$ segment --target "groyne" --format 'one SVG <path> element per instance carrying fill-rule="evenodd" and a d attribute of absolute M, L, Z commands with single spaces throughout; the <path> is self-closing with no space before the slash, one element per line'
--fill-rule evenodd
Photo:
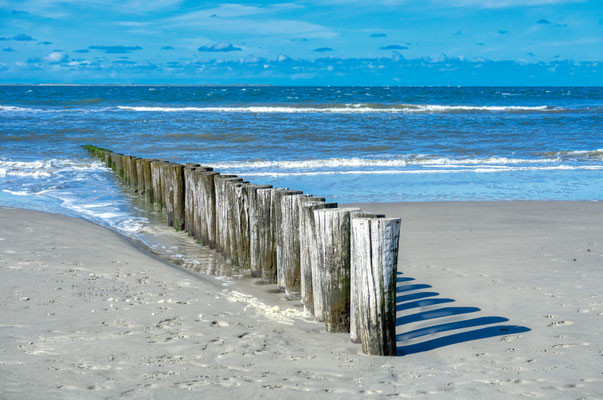
<path fill-rule="evenodd" d="M 166 214 L 168 225 L 187 232 L 202 244 L 220 252 L 227 261 L 267 283 L 275 283 L 288 299 L 302 302 L 305 309 L 319 321 L 324 321 L 327 332 L 349 332 L 352 341 L 361 343 L 365 354 L 391 356 L 396 355 L 395 299 L 400 219 L 362 212 L 359 208 L 341 208 L 321 197 L 315 197 L 296 190 L 253 184 L 233 175 L 223 175 L 209 167 L 191 163 L 181 164 L 161 160 L 138 158 L 91 145 L 83 145 L 89 154 L 100 159 L 139 195 Z"/>

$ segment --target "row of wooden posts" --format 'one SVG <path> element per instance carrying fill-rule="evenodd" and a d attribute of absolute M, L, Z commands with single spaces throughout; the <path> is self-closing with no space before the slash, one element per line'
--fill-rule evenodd
<path fill-rule="evenodd" d="M 276 285 L 291 300 L 300 299 L 305 309 L 319 321 L 324 321 L 328 332 L 350 332 L 352 342 L 361 342 L 364 353 L 375 355 L 396 355 L 395 304 L 397 266 L 400 220 L 363 212 L 357 208 L 338 208 L 337 204 L 295 190 L 252 184 L 234 175 L 224 175 L 198 164 L 183 164 L 128 156 L 90 145 L 84 145 L 90 154 L 99 158 L 136 192 L 165 211 L 169 225 L 187 232 L 203 244 L 218 251 L 233 264 L 250 271 L 251 276 Z"/>

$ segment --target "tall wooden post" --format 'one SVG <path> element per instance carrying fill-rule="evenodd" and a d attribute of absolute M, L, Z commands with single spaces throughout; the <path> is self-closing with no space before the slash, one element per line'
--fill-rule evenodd
<path fill-rule="evenodd" d="M 199 198 L 197 183 L 194 177 L 194 170 L 201 165 L 200 164 L 186 163 L 183 170 L 184 178 L 184 230 L 192 236 L 194 236 L 194 219 L 195 211 L 198 207 L 198 196 Z"/>
<path fill-rule="evenodd" d="M 145 189 L 144 168 L 144 159 L 138 158 L 136 158 L 136 166 L 137 184 L 137 188 L 136 188 L 139 195 L 144 195 Z"/>
<path fill-rule="evenodd" d="M 164 166 L 164 174 L 166 206 L 166 212 L 168 220 L 168 225 L 180 230 L 184 229 L 184 182 L 183 165 L 174 163 L 169 163 Z"/>
<path fill-rule="evenodd" d="M 156 208 L 160 209 L 165 206 L 164 201 L 164 197 L 162 181 L 162 166 L 166 163 L 160 160 L 152 160 L 150 164 L 151 168 L 152 185 L 153 193 L 153 198 Z"/>
<path fill-rule="evenodd" d="M 387 356 L 396 355 L 396 334 L 395 330 L 396 310 L 396 283 L 398 250 L 401 219 L 391 218 L 353 218 L 351 224 L 351 247 L 354 278 L 355 283 L 352 289 L 358 322 L 357 327 L 363 350 L 366 354 Z"/>
<path fill-rule="evenodd" d="M 133 191 L 137 191 L 138 189 L 137 173 L 136 162 L 136 157 L 132 156 L 128 156 L 128 165 L 129 169 L 128 174 L 128 182 L 130 186 Z"/>
<path fill-rule="evenodd" d="M 230 259 L 231 255 L 229 254 L 230 248 L 229 236 L 230 232 L 229 218 L 230 214 L 227 182 L 230 181 L 241 182 L 243 178 L 239 178 L 235 175 L 214 175 L 215 199 L 216 221 L 216 249 L 222 253 L 226 257 Z"/>
<path fill-rule="evenodd" d="M 350 227 L 351 213 L 360 210 L 356 208 L 343 208 L 339 209 L 319 209 L 315 211 L 318 251 L 322 253 L 322 263 L 319 267 L 317 273 L 318 287 L 314 287 L 314 293 L 319 293 L 323 307 L 323 314 L 326 327 L 328 332 L 349 332 L 350 316 L 349 306 L 350 302 Z"/>
<path fill-rule="evenodd" d="M 272 193 L 271 212 L 271 222 L 275 247 L 273 255 L 275 261 L 277 276 L 277 290 L 281 291 L 285 291 L 285 270 L 283 267 L 283 256 L 282 254 L 284 245 L 283 241 L 282 222 L 282 199 L 286 196 L 302 194 L 302 191 L 298 191 L 286 189 L 274 189 Z"/>
<path fill-rule="evenodd" d="M 314 210 L 325 208 L 336 208 L 338 203 L 326 203 L 323 201 L 314 201 L 310 198 L 306 201 L 301 203 L 300 222 L 300 253 L 301 287 L 301 299 L 305 310 L 315 315 L 316 319 L 320 321 L 324 321 L 322 302 L 315 305 L 314 300 L 314 276 L 318 274 L 318 269 L 322 264 L 322 253 L 317 251 L 318 247 L 317 241 L 316 222 L 314 214 Z"/>
<path fill-rule="evenodd" d="M 253 252 L 251 256 L 252 257 L 251 264 L 252 271 L 258 269 L 263 282 L 268 283 L 276 283 L 276 244 L 274 235 L 273 218 L 272 212 L 273 194 L 277 189 L 267 188 L 257 190 L 257 201 L 252 214 L 257 227 L 257 231 L 258 253 Z"/>
<path fill-rule="evenodd" d="M 153 182 L 151 168 L 151 162 L 155 161 L 157 160 L 144 159 L 142 160 L 143 168 L 144 183 L 145 189 L 144 196 L 145 200 L 149 203 L 154 203 L 154 195 Z"/>
<path fill-rule="evenodd" d="M 357 263 L 354 262 L 353 253 L 351 253 L 350 270 L 350 285 L 351 289 L 350 306 L 350 340 L 355 343 L 360 343 L 360 338 L 358 337 L 359 325 L 359 319 L 358 315 L 359 309 L 357 305 L 359 301 L 357 294 L 358 283 L 357 281 L 358 273 L 357 268 L 359 267 Z M 359 218 L 385 218 L 384 214 L 367 213 L 362 211 L 352 213 L 352 220 Z M 351 237 L 351 246 L 353 245 Z"/>
<path fill-rule="evenodd" d="M 270 185 L 256 185 L 250 184 L 245 187 L 245 195 L 248 213 L 249 239 L 249 267 L 252 277 L 262 278 L 262 257 L 263 251 L 266 247 L 266 243 L 269 239 L 266 234 L 270 231 L 270 211 L 269 202 L 267 203 L 261 199 L 262 193 L 272 188 Z"/>
<path fill-rule="evenodd" d="M 196 170 L 194 174 L 199 192 L 198 204 L 198 208 L 195 213 L 195 232 L 198 232 L 198 237 L 204 245 L 215 248 L 217 239 L 216 232 L 216 194 L 214 182 L 215 177 L 220 174 L 217 172 Z"/>

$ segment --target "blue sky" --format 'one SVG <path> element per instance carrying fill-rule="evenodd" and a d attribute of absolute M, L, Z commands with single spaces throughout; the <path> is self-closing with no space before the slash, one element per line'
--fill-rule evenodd
<path fill-rule="evenodd" d="M 285 2 L 204 2 L 181 0 L 0 0 L 0 83 L 133 83 L 230 84 L 237 83 L 310 85 L 314 84 L 453 85 L 603 85 L 603 0 L 390 0 L 358 1 L 328 0 Z"/>

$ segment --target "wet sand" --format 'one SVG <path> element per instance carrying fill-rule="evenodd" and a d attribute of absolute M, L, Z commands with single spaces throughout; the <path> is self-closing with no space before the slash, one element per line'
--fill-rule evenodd
<path fill-rule="evenodd" d="M 4 399 L 139 398 L 323 398 L 388 397 L 417 398 L 603 398 L 603 299 L 599 289 L 603 278 L 603 202 L 456 202 L 362 204 L 362 209 L 403 217 L 398 286 L 398 357 L 368 357 L 343 334 L 327 334 L 322 325 L 304 316 L 297 305 L 248 280 L 225 285 L 224 280 L 175 267 L 147 254 L 114 232 L 81 220 L 32 211 L 0 208 L 0 397 Z"/>

